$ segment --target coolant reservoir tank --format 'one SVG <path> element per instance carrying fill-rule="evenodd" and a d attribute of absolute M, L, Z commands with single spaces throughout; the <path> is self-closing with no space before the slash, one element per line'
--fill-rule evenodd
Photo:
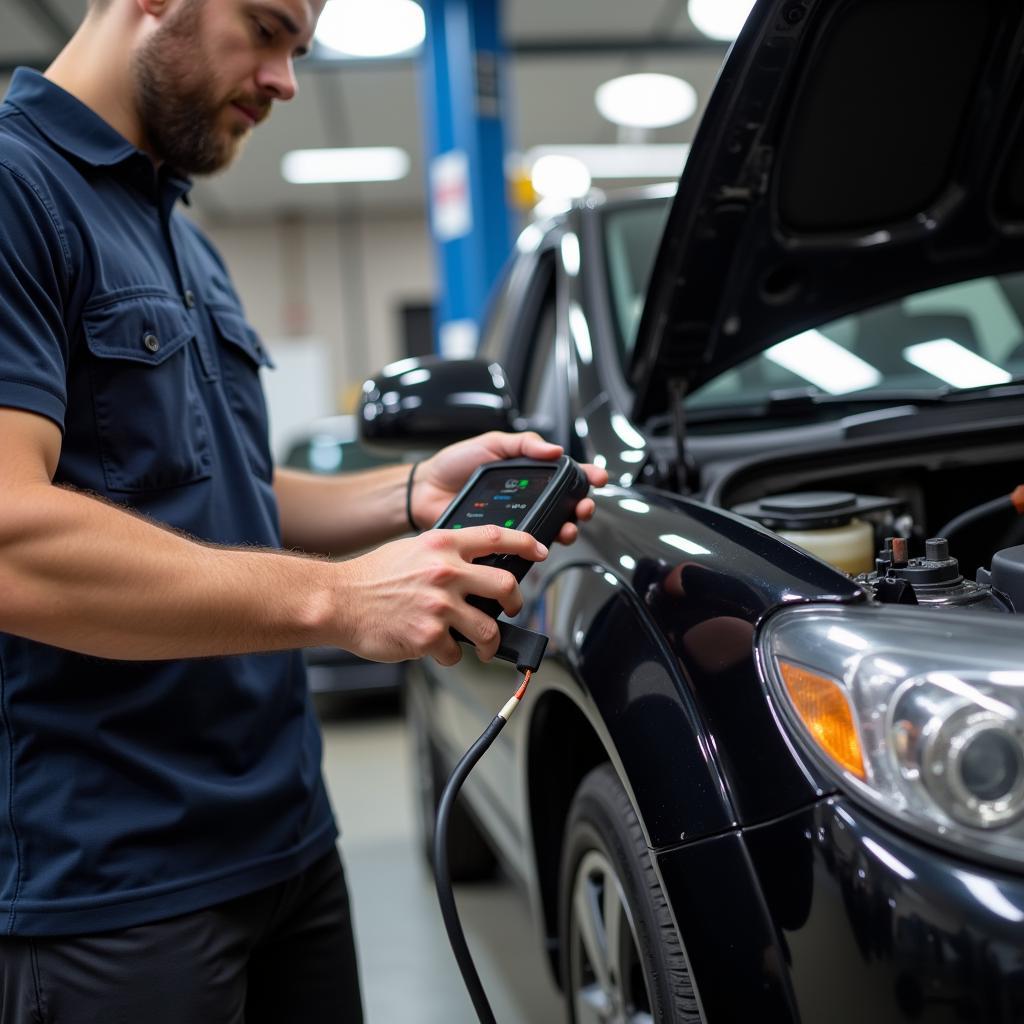
<path fill-rule="evenodd" d="M 734 507 L 733 511 L 758 521 L 791 542 L 801 547 L 844 572 L 854 575 L 872 571 L 874 557 L 874 532 L 870 523 L 858 518 L 858 514 L 893 507 L 899 503 L 891 499 L 859 495 L 837 491 L 812 491 L 775 495 Z"/>

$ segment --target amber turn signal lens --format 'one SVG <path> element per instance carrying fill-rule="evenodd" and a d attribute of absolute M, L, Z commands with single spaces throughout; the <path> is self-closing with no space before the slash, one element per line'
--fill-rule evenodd
<path fill-rule="evenodd" d="M 866 779 L 862 751 L 848 701 L 840 686 L 832 680 L 780 659 L 778 665 L 789 696 L 804 724 L 825 753 L 845 769 L 860 778 Z"/>

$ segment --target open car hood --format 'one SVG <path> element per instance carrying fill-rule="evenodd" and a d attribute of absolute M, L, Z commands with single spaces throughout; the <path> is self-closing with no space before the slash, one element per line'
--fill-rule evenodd
<path fill-rule="evenodd" d="M 636 417 L 642 420 L 668 406 L 670 393 L 685 393 L 773 343 L 857 310 L 940 284 L 1024 268 L 1024 5 L 1018 0 L 759 0 L 725 62 L 692 146 L 666 225 L 640 323 L 632 368 Z"/>

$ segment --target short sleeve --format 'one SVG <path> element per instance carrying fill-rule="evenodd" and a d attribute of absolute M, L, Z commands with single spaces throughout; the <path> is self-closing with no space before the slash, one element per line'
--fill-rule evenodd
<path fill-rule="evenodd" d="M 69 273 L 67 247 L 54 212 L 41 191 L 21 171 L 0 160 L 0 406 L 22 409 L 49 417 L 63 430 L 67 398 L 68 335 L 63 313 Z"/>

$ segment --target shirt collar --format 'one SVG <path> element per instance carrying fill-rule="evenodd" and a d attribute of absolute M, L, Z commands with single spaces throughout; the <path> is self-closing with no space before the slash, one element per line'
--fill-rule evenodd
<path fill-rule="evenodd" d="M 89 107 L 35 70 L 27 68 L 17 68 L 5 100 L 20 110 L 53 144 L 93 166 L 113 166 L 138 152 L 134 146 Z"/>
<path fill-rule="evenodd" d="M 5 100 L 18 109 L 58 148 L 95 167 L 112 167 L 140 155 L 152 167 L 148 158 L 90 107 L 33 69 L 20 67 L 15 72 Z M 174 191 L 186 200 L 192 181 L 167 167 L 164 176 Z"/>

